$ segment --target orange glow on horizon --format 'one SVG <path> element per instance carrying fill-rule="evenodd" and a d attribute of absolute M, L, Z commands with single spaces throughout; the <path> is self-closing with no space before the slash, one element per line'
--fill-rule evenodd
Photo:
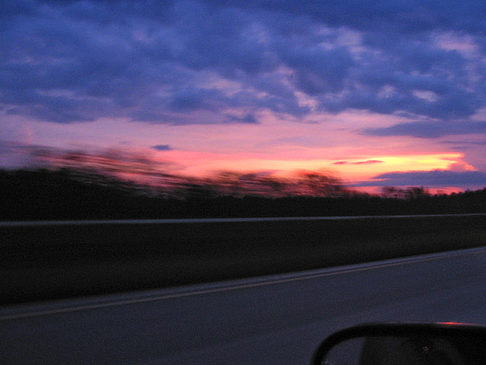
<path fill-rule="evenodd" d="M 367 180 L 378 175 L 391 172 L 446 170 L 453 168 L 459 168 L 463 170 L 475 170 L 475 168 L 462 160 L 465 155 L 455 152 L 431 154 L 418 154 L 387 156 L 369 156 L 359 159 L 336 160 L 324 159 L 287 159 L 272 158 L 256 154 L 224 154 L 175 150 L 166 152 L 160 155 L 166 160 L 174 162 L 181 167 L 181 172 L 188 175 L 202 176 L 216 171 L 227 170 L 246 172 L 268 171 L 278 175 L 287 175 L 299 170 L 326 171 L 341 178 L 346 182 Z"/>
<path fill-rule="evenodd" d="M 338 160 L 322 159 L 273 159 L 255 154 L 223 154 L 174 150 L 170 150 L 159 153 L 150 150 L 130 149 L 121 150 L 109 149 L 103 151 L 61 150 L 49 148 L 34 150 L 38 162 L 46 162 L 50 165 L 94 170 L 107 175 L 116 176 L 150 185 L 166 186 L 182 181 L 193 181 L 216 178 L 224 171 L 251 176 L 274 178 L 288 180 L 316 173 L 320 176 L 330 177 L 340 185 L 353 186 L 353 190 L 375 194 L 382 192 L 378 176 L 383 173 L 429 171 L 439 170 L 446 171 L 474 171 L 475 167 L 463 161 L 464 155 L 460 153 L 424 154 L 385 156 L 365 156 L 367 158 Z M 439 186 L 424 186 L 432 194 L 448 194 L 464 191 L 456 186 Z"/>

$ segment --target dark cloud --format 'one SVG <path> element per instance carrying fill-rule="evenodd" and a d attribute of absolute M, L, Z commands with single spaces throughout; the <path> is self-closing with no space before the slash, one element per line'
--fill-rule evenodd
<path fill-rule="evenodd" d="M 464 121 L 448 122 L 429 122 L 421 121 L 419 122 L 400 123 L 390 127 L 380 128 L 368 128 L 363 131 L 364 134 L 378 136 L 410 136 L 424 138 L 435 138 L 448 135 L 481 134 L 486 134 L 486 122 L 468 122 Z"/>
<path fill-rule="evenodd" d="M 187 89 L 185 90 L 176 90 L 170 97 L 168 107 L 171 110 L 182 112 L 200 110 L 207 110 L 216 111 L 223 107 L 225 103 L 230 101 L 221 93 L 215 90 L 201 89 Z"/>
<path fill-rule="evenodd" d="M 333 26 L 346 26 L 361 30 L 371 30 L 375 31 L 392 30 L 410 34 L 434 30 L 451 30 L 477 32 L 483 31 L 483 16 L 486 12 L 486 4 L 480 0 L 474 0 L 463 2 L 448 0 L 441 2 L 441 6 L 437 6 L 436 2 L 432 0 L 419 0 L 403 1 L 399 0 L 385 1 L 363 1 L 355 0 L 343 2 L 331 2 L 324 4 L 318 1 L 312 0 L 267 1 L 249 0 L 242 2 L 238 0 L 228 0 L 223 2 L 216 0 L 206 0 L 205 2 L 217 6 L 231 6 L 243 8 L 261 9 L 294 15 L 307 16 Z"/>
<path fill-rule="evenodd" d="M 335 93 L 343 90 L 345 81 L 353 64 L 353 59 L 348 49 L 341 48 L 337 48 L 330 50 L 321 49 L 317 47 L 313 47 L 294 45 L 294 48 L 289 48 L 287 44 L 283 48 L 280 53 L 281 58 L 285 65 L 295 71 L 292 78 L 293 82 L 298 89 L 306 94 L 313 95 L 329 92 Z"/>
<path fill-rule="evenodd" d="M 454 150 L 460 151 L 464 151 L 464 152 L 469 150 L 476 151 L 478 150 L 478 147 L 485 147 L 486 145 L 486 140 L 467 141 L 463 140 L 449 140 L 447 141 L 441 141 L 441 144 L 443 144 Z"/>
<path fill-rule="evenodd" d="M 486 70 L 482 62 L 486 48 L 484 39 L 486 7 L 483 1 L 453 2 L 447 0 L 439 6 L 433 1 L 396 1 L 383 2 L 361 1 L 322 3 L 308 0 L 279 2 L 245 1 L 104 1 L 58 1 L 22 0 L 6 2 L 0 6 L 0 105 L 11 114 L 23 115 L 35 119 L 61 123 L 91 121 L 103 117 L 122 118 L 153 123 L 183 124 L 204 123 L 255 123 L 255 113 L 260 110 L 268 110 L 302 119 L 312 111 L 309 107 L 301 105 L 296 95 L 297 91 L 315 98 L 317 110 L 335 113 L 351 109 L 448 121 L 451 130 L 463 130 L 466 125 L 456 120 L 467 120 L 480 108 L 486 106 L 485 83 Z M 440 37 L 467 37 L 477 45 L 476 54 L 467 56 L 459 50 L 439 46 Z M 376 135 L 388 135 L 386 131 L 366 131 Z M 234 119 L 235 110 L 247 117 Z"/>
<path fill-rule="evenodd" d="M 466 146 L 486 146 L 486 140 L 478 141 L 470 141 L 454 140 L 451 140 L 447 141 L 442 141 L 441 143 L 449 145 L 453 145 L 465 147 Z"/>
<path fill-rule="evenodd" d="M 254 115 L 250 114 L 246 114 L 245 116 L 241 117 L 232 117 L 231 120 L 238 123 L 244 123 L 253 124 L 258 123 L 258 122 Z"/>
<path fill-rule="evenodd" d="M 155 145 L 150 148 L 157 150 L 158 151 L 169 151 L 174 149 L 168 145 Z"/>
<path fill-rule="evenodd" d="M 397 172 L 386 173 L 376 176 L 370 181 L 357 184 L 354 186 L 414 186 L 437 187 L 461 187 L 465 188 L 472 187 L 481 187 L 486 186 L 486 173 L 479 171 L 464 171 L 460 172 L 444 170 L 435 170 L 433 171 Z"/>

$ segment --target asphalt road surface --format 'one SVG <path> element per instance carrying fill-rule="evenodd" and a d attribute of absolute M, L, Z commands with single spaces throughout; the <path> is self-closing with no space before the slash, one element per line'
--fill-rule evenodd
<path fill-rule="evenodd" d="M 450 321 L 486 324 L 486 248 L 463 250 L 290 274 L 92 298 L 64 300 L 40 304 L 6 307 L 0 308 L 0 364 L 297 364 L 308 364 L 319 342 L 333 332 L 347 326 L 370 321 Z"/>

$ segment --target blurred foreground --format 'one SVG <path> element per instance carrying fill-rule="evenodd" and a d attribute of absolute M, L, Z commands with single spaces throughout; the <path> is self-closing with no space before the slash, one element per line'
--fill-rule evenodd
<path fill-rule="evenodd" d="M 160 178 L 165 182 L 156 185 L 130 181 L 119 177 L 101 174 L 94 171 L 69 168 L 53 168 L 49 169 L 0 170 L 0 220 L 111 219 L 225 217 L 329 216 L 415 214 L 482 213 L 486 204 L 486 189 L 448 195 L 431 195 L 423 188 L 415 186 L 404 190 L 386 186 L 380 196 L 354 192 L 340 184 L 339 180 L 326 174 L 314 172 L 301 172 L 292 177 L 279 179 L 275 177 L 227 172 L 211 177 L 198 179 L 166 174 Z"/>

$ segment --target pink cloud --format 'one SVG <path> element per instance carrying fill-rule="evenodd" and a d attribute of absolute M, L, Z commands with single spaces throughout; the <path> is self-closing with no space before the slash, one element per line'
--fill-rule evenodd
<path fill-rule="evenodd" d="M 335 165 L 342 165 L 349 164 L 358 165 L 373 164 L 382 163 L 385 161 L 377 160 L 367 160 L 363 161 L 358 161 L 354 162 L 346 161 L 339 161 L 332 163 Z"/>

